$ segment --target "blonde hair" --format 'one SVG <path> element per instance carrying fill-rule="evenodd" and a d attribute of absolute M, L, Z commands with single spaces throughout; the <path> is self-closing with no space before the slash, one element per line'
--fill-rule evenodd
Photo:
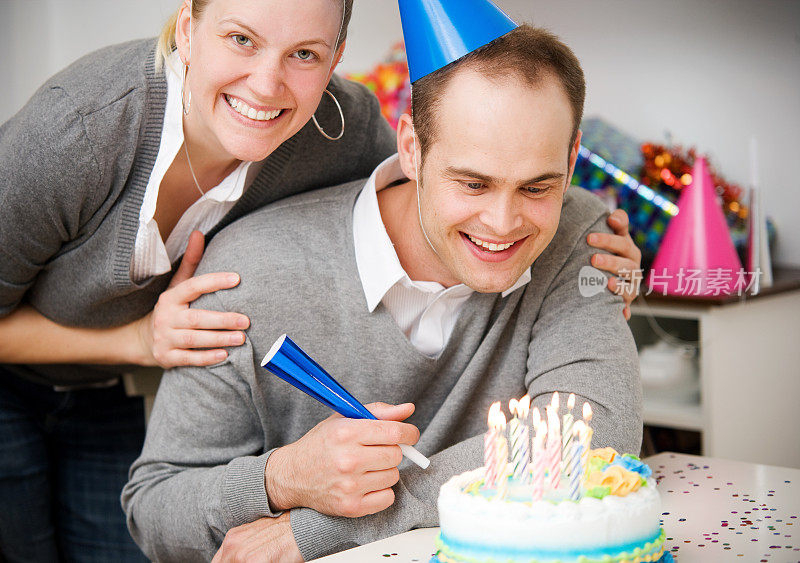
<path fill-rule="evenodd" d="M 177 9 L 169 18 L 165 23 L 162 29 L 158 39 L 156 55 L 156 70 L 160 71 L 167 62 L 172 52 L 177 49 L 176 36 L 176 29 L 178 16 L 180 9 Z M 347 34 L 347 30 L 352 13 L 353 0 L 343 0 L 343 7 L 344 11 L 342 21 L 342 25 L 336 47 L 337 49 L 345 41 Z M 192 18 L 197 21 L 205 10 L 211 0 L 191 0 Z"/>

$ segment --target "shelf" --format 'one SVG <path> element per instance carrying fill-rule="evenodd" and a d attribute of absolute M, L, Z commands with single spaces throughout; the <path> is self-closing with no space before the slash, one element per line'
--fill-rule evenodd
<path fill-rule="evenodd" d="M 683 403 L 672 400 L 645 397 L 643 403 L 644 423 L 650 425 L 698 431 L 703 431 L 704 425 L 702 408 L 699 403 Z"/>
<path fill-rule="evenodd" d="M 631 307 L 631 313 L 635 316 L 647 317 L 649 314 L 655 317 L 677 319 L 681 319 L 698 320 L 708 308 L 701 305 L 684 305 L 680 306 L 673 304 L 654 304 L 648 301 L 644 303 L 640 297 Z"/>

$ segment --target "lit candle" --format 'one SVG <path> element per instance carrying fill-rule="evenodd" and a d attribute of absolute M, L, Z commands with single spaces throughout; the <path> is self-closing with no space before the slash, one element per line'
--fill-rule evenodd
<path fill-rule="evenodd" d="M 581 487 L 583 479 L 583 462 L 584 464 L 583 453 L 584 449 L 582 441 L 586 428 L 584 421 L 577 421 L 574 425 L 573 429 L 574 437 L 572 441 L 573 446 L 568 459 L 569 489 L 569 498 L 576 501 L 580 500 L 581 496 Z"/>
<path fill-rule="evenodd" d="M 501 498 L 505 496 L 507 481 L 507 475 L 506 471 L 508 462 L 508 444 L 505 437 L 506 423 L 505 414 L 498 410 L 496 420 L 497 440 L 496 444 L 497 448 L 497 452 L 496 463 L 497 463 L 496 478 L 497 497 Z"/>
<path fill-rule="evenodd" d="M 495 472 L 497 464 L 495 459 L 497 454 L 497 449 L 496 444 L 498 436 L 494 423 L 496 417 L 496 413 L 500 412 L 500 402 L 495 402 L 490 406 L 488 417 L 488 429 L 484 438 L 484 470 L 485 474 L 484 481 L 486 487 L 489 488 L 493 486 L 495 479 Z"/>
<path fill-rule="evenodd" d="M 592 409 L 588 402 L 585 402 L 582 407 L 583 421 L 585 425 L 585 428 L 582 433 L 583 435 L 581 441 L 583 449 L 582 454 L 582 459 L 583 477 L 586 478 L 586 473 L 588 470 L 588 460 L 591 448 L 591 443 L 593 431 L 589 424 L 592 418 Z"/>
<path fill-rule="evenodd" d="M 511 451 L 511 473 L 515 479 L 521 482 L 525 481 L 529 463 L 530 455 L 530 441 L 529 432 L 527 424 L 527 417 L 530 404 L 530 399 L 527 394 L 520 400 L 510 399 L 509 408 L 514 417 L 509 421 L 509 435 Z"/>
<path fill-rule="evenodd" d="M 533 486 L 532 497 L 532 501 L 537 501 L 542 498 L 544 490 L 546 461 L 545 444 L 548 429 L 546 423 L 540 419 L 536 426 L 536 433 L 534 439 L 534 446 L 532 460 L 532 480 Z M 538 414 L 538 408 L 533 411 Z"/>
<path fill-rule="evenodd" d="M 561 445 L 560 428 L 556 408 L 552 404 L 546 408 L 548 425 L 547 444 L 547 467 L 549 472 L 548 483 L 553 490 L 557 489 L 559 485 L 561 476 Z"/>
<path fill-rule="evenodd" d="M 559 394 L 556 390 L 556 392 L 554 392 L 552 397 L 550 406 L 554 409 L 556 414 L 558 414 L 558 411 L 560 407 L 560 401 Z"/>
<path fill-rule="evenodd" d="M 585 445 L 588 450 L 591 446 L 591 441 L 593 434 L 593 430 L 590 425 L 592 418 L 593 414 L 592 409 L 589 403 L 585 402 L 582 409 L 583 418 L 587 428 L 587 436 L 585 440 Z"/>
<path fill-rule="evenodd" d="M 510 444 L 511 456 L 511 474 L 516 476 L 516 470 L 520 455 L 521 455 L 521 444 L 519 444 L 521 425 L 517 413 L 517 409 L 518 401 L 513 398 L 509 401 L 509 411 L 513 417 L 508 422 L 508 435 Z"/>
<path fill-rule="evenodd" d="M 534 433 L 538 431 L 539 425 L 542 420 L 540 412 L 538 408 L 534 407 L 531 413 L 532 423 L 532 428 Z M 529 464 L 529 477 L 533 477 L 533 469 L 534 449 L 532 446 L 531 451 L 531 461 Z M 535 446 L 535 433 L 533 439 Z"/>
<path fill-rule="evenodd" d="M 572 412 L 575 402 L 575 397 L 574 393 L 571 393 L 568 398 L 567 406 L 569 411 L 563 415 L 562 422 L 562 453 L 563 459 L 567 460 L 570 459 L 574 444 L 573 437 L 573 427 L 574 419 Z M 570 468 L 569 463 L 564 463 L 564 471 L 565 477 L 569 475 Z"/>

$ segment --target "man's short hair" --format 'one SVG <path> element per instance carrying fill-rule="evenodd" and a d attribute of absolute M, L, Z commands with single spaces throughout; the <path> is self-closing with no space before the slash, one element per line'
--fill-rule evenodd
<path fill-rule="evenodd" d="M 473 69 L 490 79 L 497 80 L 511 76 L 518 77 L 532 87 L 539 87 L 546 78 L 553 76 L 559 80 L 572 108 L 573 125 L 570 146 L 574 143 L 582 117 L 585 97 L 585 79 L 580 63 L 570 48 L 549 31 L 523 24 L 508 33 L 468 54 L 462 58 L 414 82 L 412 89 L 412 114 L 414 126 L 423 158 L 427 150 L 435 140 L 437 107 L 451 79 L 458 70 L 468 68 Z"/>

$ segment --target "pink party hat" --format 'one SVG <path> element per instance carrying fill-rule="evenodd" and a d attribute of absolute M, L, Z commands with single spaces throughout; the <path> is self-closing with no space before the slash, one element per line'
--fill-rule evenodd
<path fill-rule="evenodd" d="M 656 293 L 680 296 L 711 297 L 730 294 L 742 290 L 745 280 L 742 270 L 742 266 L 732 241 L 705 158 L 698 157 L 694 166 L 692 183 L 685 188 L 678 201 L 679 213 L 670 221 L 647 279 L 647 285 Z"/>

